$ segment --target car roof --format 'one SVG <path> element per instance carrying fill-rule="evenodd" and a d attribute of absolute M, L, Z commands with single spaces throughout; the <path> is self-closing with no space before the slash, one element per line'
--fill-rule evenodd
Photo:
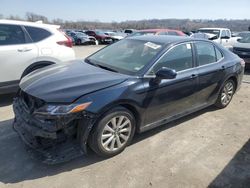
<path fill-rule="evenodd" d="M 45 24 L 40 21 L 36 22 L 20 21 L 12 20 L 0 19 L 0 24 L 5 24 L 18 25 L 31 26 L 35 27 L 48 28 L 54 28 L 59 29 L 60 27 L 60 25 Z"/>
<path fill-rule="evenodd" d="M 185 42 L 194 41 L 208 41 L 210 40 L 194 38 L 181 36 L 177 36 L 163 35 L 145 35 L 143 36 L 136 36 L 127 38 L 128 40 L 131 39 L 139 40 L 143 41 L 159 43 L 166 44 L 166 45 L 169 44 Z"/>

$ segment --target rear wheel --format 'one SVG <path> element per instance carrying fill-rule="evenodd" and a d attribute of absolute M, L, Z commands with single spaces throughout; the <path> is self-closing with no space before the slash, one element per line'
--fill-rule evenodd
<path fill-rule="evenodd" d="M 131 112 L 124 108 L 116 108 L 106 114 L 98 123 L 94 130 L 90 136 L 90 141 L 89 143 L 91 148 L 99 155 L 105 157 L 111 157 L 118 154 L 124 150 L 125 148 L 130 142 L 131 141 L 135 131 L 135 120 L 133 115 Z"/>
<path fill-rule="evenodd" d="M 231 80 L 227 80 L 224 84 L 220 92 L 217 100 L 215 104 L 218 108 L 225 108 L 231 101 L 235 92 L 236 86 L 235 82 L 234 81 L 230 79 Z"/>
<path fill-rule="evenodd" d="M 79 39 L 77 39 L 76 43 L 77 45 L 81 45 L 81 40 Z"/>

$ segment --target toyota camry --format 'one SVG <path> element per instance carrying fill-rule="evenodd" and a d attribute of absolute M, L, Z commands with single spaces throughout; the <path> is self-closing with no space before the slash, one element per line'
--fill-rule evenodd
<path fill-rule="evenodd" d="M 79 60 L 70 64 L 60 65 L 54 65 L 34 71 L 22 79 L 20 85 L 20 90 L 14 100 L 13 106 L 15 114 L 14 128 L 30 149 L 46 163 L 53 164 L 65 161 L 84 154 L 91 149 L 97 154 L 104 157 L 112 157 L 123 151 L 133 138 L 134 134 L 146 131 L 212 105 L 224 109 L 230 102 L 234 94 L 240 87 L 244 70 L 245 62 L 225 48 L 211 41 L 185 37 L 163 36 L 140 36 L 125 39 L 106 47 L 83 60 Z"/>

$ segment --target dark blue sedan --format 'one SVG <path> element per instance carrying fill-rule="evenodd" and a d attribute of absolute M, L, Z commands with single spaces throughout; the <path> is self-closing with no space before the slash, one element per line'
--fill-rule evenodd
<path fill-rule="evenodd" d="M 158 36 L 141 36 L 122 40 L 103 49 L 90 56 L 85 60 L 63 65 L 55 65 L 35 71 L 23 78 L 20 84 L 20 90 L 14 101 L 15 120 L 14 127 L 26 144 L 32 148 L 43 157 L 44 162 L 53 164 L 67 160 L 86 153 L 88 146 L 99 155 L 109 157 L 116 155 L 123 151 L 130 142 L 136 132 L 143 132 L 212 105 L 223 108 L 229 104 L 235 92 L 240 88 L 245 64 L 243 60 L 226 49 L 211 41 L 184 37 Z"/>

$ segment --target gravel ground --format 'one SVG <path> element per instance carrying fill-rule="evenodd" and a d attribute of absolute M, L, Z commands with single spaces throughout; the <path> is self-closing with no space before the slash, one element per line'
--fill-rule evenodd
<path fill-rule="evenodd" d="M 136 135 L 132 144 L 121 154 L 112 158 L 105 160 L 96 156 L 92 153 L 88 156 L 79 158 L 63 164 L 53 166 L 49 166 L 42 164 L 34 159 L 31 159 L 17 135 L 12 129 L 13 115 L 11 104 L 11 99 L 14 95 L 8 95 L 0 96 L 0 187 L 31 187 L 38 188 L 49 187 L 51 188 L 58 187 L 62 188 L 95 187 L 162 187 L 250 187 L 250 107 L 250 83 L 250 72 L 246 72 L 241 89 L 234 97 L 233 101 L 226 109 L 218 110 L 212 106 L 208 108 L 171 123 L 142 134 Z M 76 56 L 80 59 L 104 46 L 84 46 L 82 47 L 75 47 Z"/>

